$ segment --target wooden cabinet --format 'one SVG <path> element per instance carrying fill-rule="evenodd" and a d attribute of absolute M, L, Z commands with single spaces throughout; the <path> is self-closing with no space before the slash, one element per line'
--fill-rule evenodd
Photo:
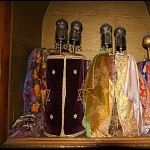
<path fill-rule="evenodd" d="M 11 148 L 15 147 L 20 148 L 27 148 L 31 147 L 38 148 L 44 148 L 49 147 L 54 148 L 63 147 L 61 148 L 84 147 L 99 147 L 103 146 L 110 147 L 112 146 L 119 147 L 123 146 L 128 147 L 146 147 L 146 148 L 150 147 L 150 137 L 128 138 L 9 138 L 8 135 L 9 126 L 10 110 L 10 82 L 11 76 L 10 78 L 11 70 L 11 62 L 12 40 L 12 13 L 13 15 L 12 8 L 12 1 L 0 1 L 0 148 L 3 147 L 7 147 Z"/>
<path fill-rule="evenodd" d="M 0 1 L 0 144 L 6 141 L 8 136 L 8 132 L 9 114 L 9 103 L 10 105 L 9 98 L 9 93 L 10 71 L 10 62 L 11 44 L 11 37 L 12 17 L 12 2 L 10 1 Z"/>

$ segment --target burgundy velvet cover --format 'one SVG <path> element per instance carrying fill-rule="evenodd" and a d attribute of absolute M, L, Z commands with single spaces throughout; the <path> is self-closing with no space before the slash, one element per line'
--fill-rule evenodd
<path fill-rule="evenodd" d="M 66 77 L 65 75 L 66 81 L 65 80 L 66 93 L 65 102 L 63 103 L 62 93 L 64 89 L 63 84 L 63 78 L 64 62 L 64 58 L 60 58 L 54 59 L 53 58 L 47 60 L 47 100 L 45 106 L 45 115 L 44 113 L 45 120 L 44 127 L 44 131 L 47 136 L 57 136 L 64 137 L 68 135 L 72 137 L 79 135 L 81 134 L 79 133 L 85 130 L 83 126 L 82 125 L 82 121 L 84 113 L 83 111 L 82 94 L 80 95 L 77 90 L 81 89 L 81 87 L 83 83 L 87 73 L 87 64 L 88 66 L 87 60 L 81 59 L 67 58 L 66 61 Z M 61 132 L 63 129 L 63 135 Z M 64 109 L 64 113 L 62 112 Z M 64 119 L 61 118 L 64 117 Z M 63 106 L 64 103 L 64 108 Z"/>

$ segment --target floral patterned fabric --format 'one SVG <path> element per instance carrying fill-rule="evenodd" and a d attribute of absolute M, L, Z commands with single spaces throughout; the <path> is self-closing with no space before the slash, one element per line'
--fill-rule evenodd
<path fill-rule="evenodd" d="M 43 111 L 44 109 L 44 105 L 46 94 L 46 66 L 47 56 L 46 49 L 39 48 L 35 48 L 31 53 L 28 60 L 28 66 L 26 75 L 25 79 L 23 92 L 24 106 L 24 112 L 31 112 L 29 111 L 36 112 Z"/>
<path fill-rule="evenodd" d="M 144 61 L 138 64 L 139 77 L 140 89 L 140 97 L 142 102 L 143 118 L 145 129 L 146 127 L 149 131 L 150 127 L 150 61 Z"/>
<path fill-rule="evenodd" d="M 36 98 L 36 102 L 32 105 L 31 111 L 33 112 L 44 111 L 44 104 L 46 96 L 46 67 L 47 55 L 46 50 L 42 49 L 39 49 L 37 53 L 35 66 L 33 72 L 33 86 L 35 93 Z"/>

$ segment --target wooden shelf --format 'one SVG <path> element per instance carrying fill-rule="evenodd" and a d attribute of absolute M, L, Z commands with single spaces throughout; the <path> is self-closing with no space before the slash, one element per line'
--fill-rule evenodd
<path fill-rule="evenodd" d="M 111 146 L 115 147 L 119 147 L 136 148 L 150 148 L 150 137 L 145 137 L 141 138 L 8 138 L 6 142 L 1 145 L 0 148 L 78 148 L 103 147 L 111 147 Z"/>

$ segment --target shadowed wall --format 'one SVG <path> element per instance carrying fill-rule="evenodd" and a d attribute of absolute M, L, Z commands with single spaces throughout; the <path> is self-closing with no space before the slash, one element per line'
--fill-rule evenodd
<path fill-rule="evenodd" d="M 29 55 L 34 48 L 41 47 L 41 46 L 42 24 L 44 15 L 46 10 L 49 3 L 49 1 L 14 1 L 13 4 L 13 25 L 12 40 L 12 44 L 11 73 L 11 95 L 10 99 L 11 103 L 10 110 L 10 124 L 12 127 L 12 123 L 23 113 L 23 86 L 25 78 L 26 70 L 27 72 L 28 59 Z"/>
<path fill-rule="evenodd" d="M 150 25 L 149 4 L 145 5 L 145 1 L 70 1 L 72 2 L 66 1 L 51 1 L 44 17 L 42 35 L 42 47 L 50 48 L 54 47 L 55 28 L 56 28 L 55 24 L 57 19 L 63 18 L 67 20 L 69 27 L 68 32 L 70 32 L 70 26 L 71 22 L 78 19 L 82 23 L 83 27 L 82 38 L 82 52 L 78 52 L 85 55 L 88 59 L 92 59 L 95 55 L 100 49 L 100 34 L 99 29 L 104 23 L 108 23 L 112 26 L 113 30 L 118 26 L 125 27 L 127 35 L 126 34 L 127 49 L 128 53 L 129 53 L 135 57 L 136 61 L 142 61 L 144 57 L 147 57 L 146 51 L 142 46 L 142 40 L 145 34 L 150 34 Z M 113 46 L 115 45 L 114 38 L 114 31 L 113 34 Z"/>

